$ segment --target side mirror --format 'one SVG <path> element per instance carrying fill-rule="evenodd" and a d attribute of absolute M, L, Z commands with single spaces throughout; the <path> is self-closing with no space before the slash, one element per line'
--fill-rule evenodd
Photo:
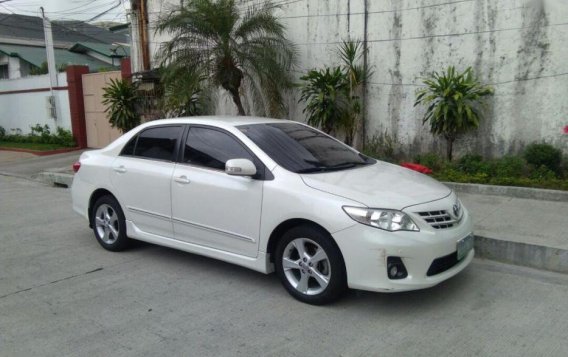
<path fill-rule="evenodd" d="M 225 168 L 225 172 L 230 175 L 239 176 L 253 176 L 257 173 L 256 168 L 253 162 L 247 159 L 231 159 L 226 162 Z"/>

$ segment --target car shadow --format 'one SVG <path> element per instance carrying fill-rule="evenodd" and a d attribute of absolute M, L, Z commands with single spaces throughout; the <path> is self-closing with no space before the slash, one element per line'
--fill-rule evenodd
<path fill-rule="evenodd" d="M 470 266 L 459 274 L 433 287 L 416 291 L 389 293 L 371 292 L 351 289 L 338 301 L 328 305 L 323 308 L 360 309 L 374 308 L 380 310 L 396 309 L 394 310 L 404 309 L 410 306 L 414 309 L 430 309 L 447 304 L 448 300 L 454 300 L 463 294 L 473 282 L 473 273 Z M 229 279 L 239 281 L 238 289 L 242 288 L 242 284 L 248 284 L 253 291 L 260 289 L 271 290 L 270 296 L 274 293 L 287 295 L 286 291 L 282 288 L 276 274 L 267 275 L 236 265 L 211 258 L 170 248 L 155 245 L 148 243 L 137 241 L 131 249 L 145 255 L 151 255 L 153 260 L 177 266 L 189 273 L 197 271 L 206 271 L 214 279 L 225 280 Z"/>

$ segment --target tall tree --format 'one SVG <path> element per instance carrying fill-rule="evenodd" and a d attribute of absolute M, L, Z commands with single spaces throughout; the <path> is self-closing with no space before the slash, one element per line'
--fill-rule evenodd
<path fill-rule="evenodd" d="M 156 30 L 158 34 L 168 34 L 172 38 L 163 44 L 159 56 L 160 63 L 168 74 L 164 77 L 166 81 L 175 81 L 184 76 L 205 79 L 199 84 L 203 86 L 221 87 L 229 93 L 238 110 L 239 115 L 247 115 L 241 96 L 246 93 L 250 98 L 256 113 L 261 115 L 280 116 L 286 111 L 282 92 L 292 87 L 292 77 L 289 72 L 295 64 L 297 56 L 295 45 L 286 38 L 284 25 L 272 14 L 276 7 L 269 1 L 250 6 L 244 12 L 237 7 L 234 0 L 187 0 L 174 7 L 169 14 L 159 19 Z"/>
<path fill-rule="evenodd" d="M 431 133 L 445 138 L 447 142 L 447 157 L 450 162 L 453 156 L 453 144 L 459 135 L 478 127 L 482 116 L 481 107 L 484 98 L 494 94 L 493 88 L 483 84 L 475 77 L 471 67 L 460 73 L 455 71 L 455 67 L 451 66 L 440 74 L 435 72 L 428 78 L 423 81 L 425 88 L 417 90 L 415 106 L 422 105 L 428 106 L 423 118 L 423 124 L 429 122 Z"/>

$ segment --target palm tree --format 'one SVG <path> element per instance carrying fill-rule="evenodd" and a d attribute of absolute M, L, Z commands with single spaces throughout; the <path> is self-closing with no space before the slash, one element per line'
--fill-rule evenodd
<path fill-rule="evenodd" d="M 292 78 L 289 71 L 296 63 L 296 49 L 294 44 L 285 38 L 285 27 L 273 14 L 275 7 L 269 0 L 260 5 L 254 5 L 243 11 L 239 10 L 234 0 L 188 0 L 173 8 L 171 13 L 159 19 L 156 29 L 157 33 L 170 35 L 171 39 L 163 44 L 158 59 L 168 74 L 165 78 L 173 81 L 187 75 L 206 78 L 200 85 L 214 87 L 221 87 L 229 92 L 240 116 L 246 114 L 241 95 L 248 93 L 256 113 L 278 116 L 285 111 L 283 91 L 292 87 Z"/>
<path fill-rule="evenodd" d="M 425 88 L 417 91 L 415 106 L 422 104 L 427 106 L 423 119 L 423 124 L 429 121 L 431 134 L 442 136 L 447 140 L 447 158 L 451 162 L 453 154 L 453 145 L 458 136 L 470 130 L 477 128 L 482 116 L 480 108 L 484 97 L 494 94 L 492 87 L 481 84 L 474 75 L 471 66 L 461 73 L 457 73 L 454 67 L 450 66 L 446 71 L 441 74 L 434 72 L 431 77 L 423 81 Z"/>

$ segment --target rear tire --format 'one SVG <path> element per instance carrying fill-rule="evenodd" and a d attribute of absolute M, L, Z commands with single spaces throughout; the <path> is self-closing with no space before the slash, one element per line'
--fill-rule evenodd
<path fill-rule="evenodd" d="M 297 300 L 314 305 L 323 305 L 339 299 L 347 289 L 345 269 L 343 259 L 339 250 L 328 233 L 316 227 L 308 225 L 302 225 L 291 229 L 284 234 L 277 245 L 275 255 L 275 270 L 285 289 Z"/>
<path fill-rule="evenodd" d="M 124 214 L 118 202 L 113 196 L 105 195 L 96 201 L 91 212 L 91 220 L 95 236 L 100 245 L 107 250 L 112 251 L 120 251 L 127 248 L 130 242 L 126 234 L 126 227 Z"/>

